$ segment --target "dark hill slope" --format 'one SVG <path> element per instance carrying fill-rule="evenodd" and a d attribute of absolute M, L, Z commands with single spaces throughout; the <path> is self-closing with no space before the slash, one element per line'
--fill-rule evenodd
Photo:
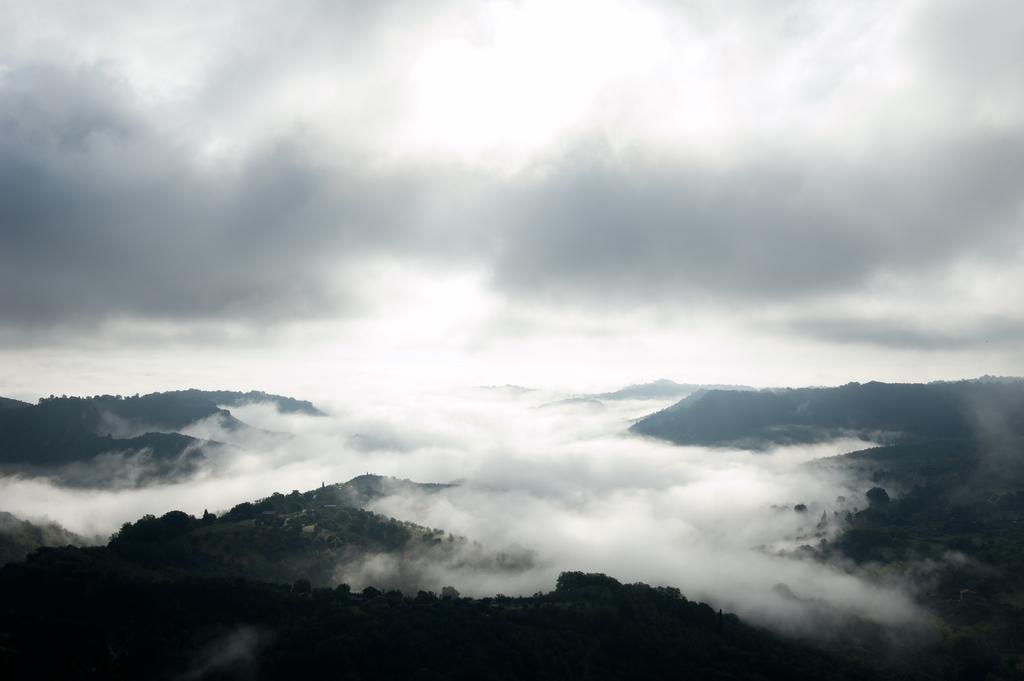
<path fill-rule="evenodd" d="M 38 405 L 0 411 L 0 461 L 63 461 L 87 459 L 111 448 L 99 440 L 110 438 L 125 440 L 135 436 L 153 432 L 174 433 L 199 420 L 211 417 L 219 418 L 225 427 L 238 427 L 242 424 L 210 400 L 155 393 L 147 396 L 122 398 L 118 396 L 72 397 L 54 397 L 41 399 Z"/>
<path fill-rule="evenodd" d="M 180 391 L 172 391 L 161 394 L 170 396 L 205 399 L 215 404 L 232 407 L 255 403 L 273 403 L 281 413 L 296 413 L 322 417 L 324 413 L 310 402 L 290 397 L 253 390 L 245 392 L 238 391 L 208 390 L 189 389 Z"/>
<path fill-rule="evenodd" d="M 175 510 L 159 518 L 148 516 L 124 526 L 104 549 L 93 549 L 95 560 L 123 562 L 154 570 L 166 570 L 197 575 L 239 577 L 290 582 L 304 578 L 316 585 L 334 586 L 341 575 L 373 556 L 386 555 L 392 568 L 388 582 L 406 588 L 423 586 L 422 566 L 457 566 L 491 572 L 515 572 L 532 567 L 532 554 L 524 551 L 490 553 L 474 542 L 436 530 L 390 518 L 358 508 L 378 496 L 442 488 L 375 476 L 362 476 L 346 484 L 327 486 L 304 493 L 276 494 L 252 503 L 241 503 L 219 517 L 207 513 L 200 519 Z"/>
<path fill-rule="evenodd" d="M 4 511 L 0 511 L 0 566 L 10 562 L 21 561 L 31 552 L 43 546 L 85 545 L 89 541 L 53 522 L 32 522 L 24 520 Z"/>
<path fill-rule="evenodd" d="M 0 410 L 14 409 L 33 406 L 31 404 L 18 400 L 4 397 L 0 397 Z"/>
<path fill-rule="evenodd" d="M 712 446 L 735 446 L 755 449 L 778 444 L 812 443 L 847 436 L 905 441 L 982 437 L 993 426 L 1011 433 L 1024 433 L 1024 381 L 988 382 L 963 381 L 955 383 L 914 384 L 854 383 L 834 388 L 802 388 L 750 392 L 712 390 L 695 394 L 664 410 L 641 419 L 630 428 L 632 432 L 668 440 L 680 444 Z"/>
<path fill-rule="evenodd" d="M 840 551 L 853 560 L 903 564 L 916 558 L 938 559 L 952 551 L 968 557 L 959 568 L 986 566 L 987 574 L 981 581 L 989 584 L 991 597 L 1001 592 L 1009 594 L 1004 600 L 1020 607 L 1024 601 L 1024 519 L 1024 438 L 999 442 L 999 446 L 971 440 L 911 443 L 872 448 L 817 460 L 804 464 L 812 470 L 838 471 L 856 480 L 866 480 L 862 487 L 875 486 L 876 499 L 864 498 L 859 505 L 863 510 L 850 516 L 847 530 L 828 550 Z M 977 585 L 976 576 L 964 580 Z M 1024 623 L 1024 609 L 1017 616 Z"/>
<path fill-rule="evenodd" d="M 839 522 L 843 531 L 827 541 L 814 540 L 800 550 L 803 556 L 828 561 L 843 569 L 856 562 L 880 577 L 913 584 L 916 600 L 941 623 L 945 650 L 936 656 L 937 667 L 961 668 L 949 678 L 1022 679 L 1022 668 L 1014 661 L 1015 673 L 1000 668 L 1005 660 L 1020 660 L 1024 622 L 1024 438 L 1005 437 L 998 440 L 977 439 L 912 442 L 863 450 L 807 463 L 809 469 L 836 472 L 855 482 L 860 491 L 851 500 L 859 511 L 834 515 L 830 522 Z"/>
<path fill-rule="evenodd" d="M 179 432 L 192 424 L 212 419 L 220 429 L 218 438 L 232 441 L 232 435 L 251 432 L 251 428 L 217 405 L 271 402 L 284 412 L 322 415 L 311 403 L 283 396 L 254 391 L 247 392 L 184 390 L 136 396 L 100 395 L 89 397 L 43 397 L 36 406 L 5 399 L 0 405 L 0 472 L 47 476 L 64 484 L 90 487 L 133 486 L 184 479 L 196 473 L 224 445 L 187 436 Z"/>
<path fill-rule="evenodd" d="M 223 426 L 229 428 L 236 428 L 242 425 L 229 411 L 219 408 L 214 401 L 203 396 L 178 393 L 152 393 L 138 397 L 121 398 L 105 396 L 91 398 L 101 418 L 99 428 L 105 426 L 101 417 L 110 416 L 126 421 L 132 426 L 150 431 L 179 431 L 197 421 L 212 417 L 218 418 Z"/>
<path fill-rule="evenodd" d="M 47 398 L 36 405 L 0 411 L 0 464 L 4 471 L 47 475 L 67 484 L 104 486 L 105 478 L 120 473 L 113 464 L 88 470 L 86 466 L 97 462 L 102 455 L 131 459 L 140 466 L 132 479 L 135 484 L 186 477 L 194 473 L 217 445 L 173 432 L 196 420 L 214 416 L 230 427 L 239 424 L 228 412 L 207 401 L 184 400 L 157 395 L 123 399 L 112 396 L 100 396 L 92 398 Z M 129 436 L 114 436 L 113 431 L 128 432 Z"/>
<path fill-rule="evenodd" d="M 81 552 L 50 550 L 27 563 L 8 566 L 0 572 L 0 672 L 7 678 L 219 678 L 302 679 L 593 679 L 871 679 L 879 676 L 853 664 L 751 628 L 735 617 L 683 598 L 677 590 L 637 584 L 624 585 L 604 575 L 563 574 L 554 592 L 526 598 L 442 599 L 424 591 L 413 597 L 394 592 L 334 590 L 206 578 L 166 579 L 99 569 Z"/>
<path fill-rule="evenodd" d="M 233 418 L 228 410 L 219 408 L 215 402 L 203 396 L 180 393 L 152 393 L 147 395 L 126 397 L 111 395 L 98 395 L 90 397 L 57 397 L 43 398 L 33 409 L 37 420 L 54 429 L 71 425 L 78 425 L 96 433 L 118 435 L 120 431 L 131 430 L 137 433 L 157 431 L 164 432 L 180 431 L 194 422 L 215 416 L 222 420 L 224 427 L 238 427 L 241 423 Z"/>

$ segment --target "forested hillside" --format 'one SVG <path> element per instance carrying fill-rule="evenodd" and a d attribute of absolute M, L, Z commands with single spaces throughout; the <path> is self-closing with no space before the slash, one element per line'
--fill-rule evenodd
<path fill-rule="evenodd" d="M 844 437 L 856 437 L 880 441 L 912 441 L 984 437 L 994 428 L 1017 434 L 1024 433 L 1024 381 L 1011 379 L 1003 381 L 969 381 L 923 384 L 852 383 L 834 388 L 806 388 L 752 391 L 714 390 L 697 392 L 666 409 L 638 420 L 630 429 L 635 433 L 660 438 L 679 444 L 760 449 L 770 446 L 818 442 Z"/>

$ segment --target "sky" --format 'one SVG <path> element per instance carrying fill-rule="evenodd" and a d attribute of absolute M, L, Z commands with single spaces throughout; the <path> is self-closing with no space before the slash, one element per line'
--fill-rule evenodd
<path fill-rule="evenodd" d="M 130 393 L 181 387 L 262 389 L 318 399 L 342 387 L 520 384 L 589 391 L 654 378 L 766 386 L 838 384 L 853 380 L 929 380 L 1024 372 L 1024 86 L 1024 6 L 1014 0 L 714 1 L 621 0 L 136 3 L 2 0 L 0 12 L 0 394 L 30 399 L 47 394 Z"/>

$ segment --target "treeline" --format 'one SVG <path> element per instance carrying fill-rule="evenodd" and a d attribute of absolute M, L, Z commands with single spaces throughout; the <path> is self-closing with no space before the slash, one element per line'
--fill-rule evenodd
<path fill-rule="evenodd" d="M 47 397 L 40 397 L 37 404 L 49 404 L 64 401 L 110 401 L 139 400 L 143 399 L 139 393 L 129 396 L 125 396 L 118 394 L 98 394 L 90 396 L 69 396 L 65 394 L 58 396 L 52 394 Z"/>
<path fill-rule="evenodd" d="M 808 464 L 815 468 L 835 468 L 894 490 L 892 497 L 880 490 L 867 508 L 850 516 L 840 537 L 811 549 L 819 558 L 843 568 L 853 563 L 889 578 L 914 585 L 916 599 L 932 614 L 939 637 L 931 648 L 922 652 L 919 665 L 957 679 L 1024 679 L 1024 458 L 1021 438 L 1008 437 L 996 446 L 972 441 L 951 440 L 873 448 Z"/>
<path fill-rule="evenodd" d="M 563 573 L 553 592 L 526 597 L 442 598 L 424 591 L 413 595 L 369 589 L 353 595 L 347 587 L 313 588 L 302 582 L 291 585 L 213 578 L 161 579 L 96 567 L 83 552 L 52 548 L 0 571 L 0 672 L 7 678 L 217 678 L 474 679 L 873 679 L 878 674 L 745 625 L 736 617 L 686 599 L 677 590 L 638 584 L 626 585 L 604 575 Z"/>

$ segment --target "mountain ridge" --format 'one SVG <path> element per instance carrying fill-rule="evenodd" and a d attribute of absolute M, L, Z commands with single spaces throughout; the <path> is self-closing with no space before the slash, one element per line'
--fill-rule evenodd
<path fill-rule="evenodd" d="M 1024 381 L 960 381 L 948 383 L 849 383 L 842 386 L 825 388 L 793 388 L 741 391 L 710 390 L 696 393 L 660 411 L 641 418 L 630 427 L 630 432 L 666 440 L 677 444 L 758 449 L 778 445 L 805 444 L 847 437 L 857 437 L 878 442 L 973 437 L 986 426 L 979 415 L 984 411 L 1004 414 L 1008 420 L 1004 425 L 1015 432 L 1024 432 Z"/>

